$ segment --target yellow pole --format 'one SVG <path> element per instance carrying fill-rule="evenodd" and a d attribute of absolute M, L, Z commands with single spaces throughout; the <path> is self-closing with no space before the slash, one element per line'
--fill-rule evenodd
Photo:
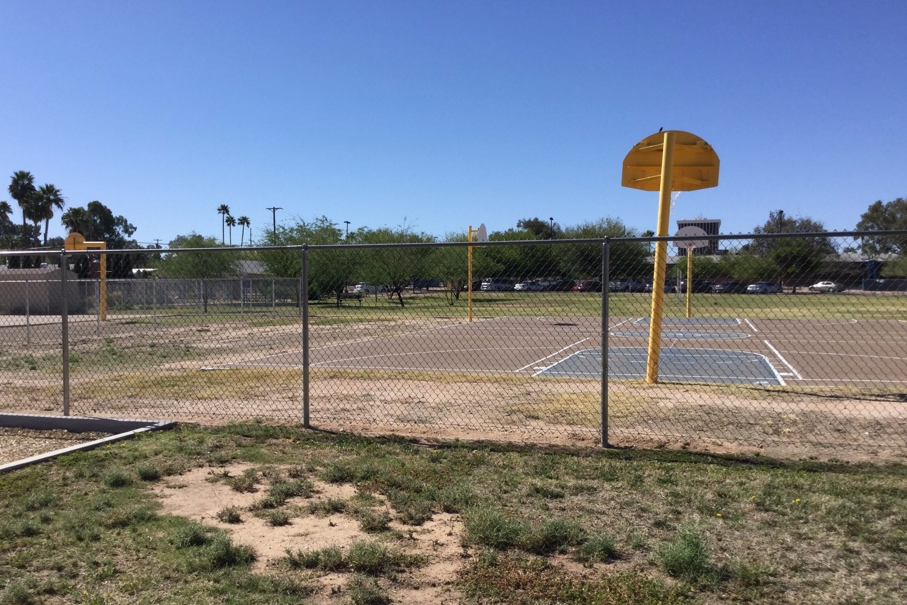
<path fill-rule="evenodd" d="M 687 279 L 686 315 L 687 319 L 691 317 L 692 305 L 692 296 L 693 286 L 692 282 L 693 256 L 693 247 L 687 247 Z"/>
<path fill-rule="evenodd" d="M 472 322 L 473 315 L 472 304 L 473 281 L 472 276 L 472 268 L 473 246 L 467 246 L 468 254 L 468 280 L 467 291 L 468 313 L 468 323 Z M 473 242 L 473 231 L 471 225 L 468 228 L 468 242 Z"/>
<path fill-rule="evenodd" d="M 100 256 L 100 294 L 99 298 L 100 314 L 100 321 L 106 321 L 107 309 L 106 259 L 106 254 L 101 253 Z"/>
<path fill-rule="evenodd" d="M 654 263 L 652 305 L 651 306 L 646 378 L 646 383 L 657 383 L 660 352 L 661 329 L 663 309 L 665 269 L 666 262 L 667 242 L 662 240 L 656 243 Z M 665 238 L 668 234 L 670 215 L 670 201 L 672 182 L 674 147 L 674 131 L 665 131 L 664 136 L 659 203 L 658 220 L 656 236 Z"/>

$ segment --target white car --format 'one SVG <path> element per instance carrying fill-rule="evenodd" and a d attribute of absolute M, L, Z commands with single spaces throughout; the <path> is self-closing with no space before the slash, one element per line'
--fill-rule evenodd
<path fill-rule="evenodd" d="M 812 285 L 808 287 L 809 291 L 814 292 L 839 292 L 845 290 L 844 286 L 835 282 L 829 281 L 822 281 Z"/>
<path fill-rule="evenodd" d="M 355 285 L 353 289 L 353 293 L 362 294 L 369 294 L 385 292 L 387 287 L 381 286 L 377 286 L 364 282 L 360 282 Z"/>
<path fill-rule="evenodd" d="M 529 280 L 515 284 L 514 289 L 516 291 L 541 291 L 545 288 L 539 280 Z"/>

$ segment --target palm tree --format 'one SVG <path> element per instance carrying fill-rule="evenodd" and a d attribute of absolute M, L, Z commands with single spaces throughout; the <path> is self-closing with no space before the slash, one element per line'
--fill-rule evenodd
<path fill-rule="evenodd" d="M 232 247 L 232 227 L 236 226 L 236 219 L 232 216 L 228 214 L 225 218 L 225 223 L 229 229 L 229 242 Z"/>
<path fill-rule="evenodd" d="M 230 210 L 229 205 L 223 204 L 218 207 L 217 212 L 222 215 L 222 244 L 225 243 L 225 228 L 224 228 L 226 216 L 230 214 Z"/>
<path fill-rule="evenodd" d="M 23 225 L 22 240 L 23 248 L 29 247 L 27 239 L 29 230 L 26 221 L 33 214 L 31 210 L 34 195 L 36 191 L 34 183 L 34 177 L 29 171 L 17 171 L 12 175 L 10 184 L 8 187 L 8 192 L 17 202 L 22 210 L 23 216 Z"/>
<path fill-rule="evenodd" d="M 79 233 L 88 240 L 93 240 L 94 236 L 91 217 L 86 208 L 82 207 L 72 207 L 62 214 L 61 221 L 62 225 L 68 229 L 69 233 Z"/>
<path fill-rule="evenodd" d="M 0 234 L 6 233 L 12 225 L 9 216 L 12 212 L 12 206 L 5 200 L 0 202 Z"/>
<path fill-rule="evenodd" d="M 62 210 L 65 204 L 65 202 L 60 190 L 51 184 L 45 184 L 35 193 L 35 211 L 36 215 L 45 221 L 43 245 L 47 246 L 49 222 L 54 217 L 54 208 Z"/>
<path fill-rule="evenodd" d="M 238 225 L 242 226 L 241 238 L 241 242 L 240 246 L 242 247 L 244 238 L 244 232 L 246 227 L 250 227 L 250 219 L 246 216 L 240 216 L 237 221 Z M 251 236 L 251 229 L 250 234 Z"/>

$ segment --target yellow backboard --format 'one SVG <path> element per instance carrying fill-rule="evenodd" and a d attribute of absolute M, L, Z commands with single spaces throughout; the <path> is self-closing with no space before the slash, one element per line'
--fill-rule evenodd
<path fill-rule="evenodd" d="M 710 145 L 696 135 L 682 131 L 671 131 L 675 134 L 673 175 L 670 191 L 689 191 L 718 186 L 719 158 Z M 665 132 L 660 132 L 649 136 L 633 147 L 624 159 L 622 174 L 622 186 L 649 191 L 660 191 L 661 174 Z"/>
<path fill-rule="evenodd" d="M 84 236 L 77 232 L 71 232 L 66 238 L 64 244 L 65 249 L 72 250 L 78 250 L 82 249 L 82 244 L 84 244 L 85 240 Z"/>

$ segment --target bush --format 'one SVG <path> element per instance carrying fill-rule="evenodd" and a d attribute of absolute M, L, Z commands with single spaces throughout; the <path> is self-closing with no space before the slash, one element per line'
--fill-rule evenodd
<path fill-rule="evenodd" d="M 711 562 L 711 554 L 703 537 L 697 528 L 691 525 L 682 525 L 679 529 L 675 539 L 662 545 L 658 551 L 658 556 L 665 571 L 671 576 L 696 585 L 713 583 L 717 578 L 717 574 Z"/>

